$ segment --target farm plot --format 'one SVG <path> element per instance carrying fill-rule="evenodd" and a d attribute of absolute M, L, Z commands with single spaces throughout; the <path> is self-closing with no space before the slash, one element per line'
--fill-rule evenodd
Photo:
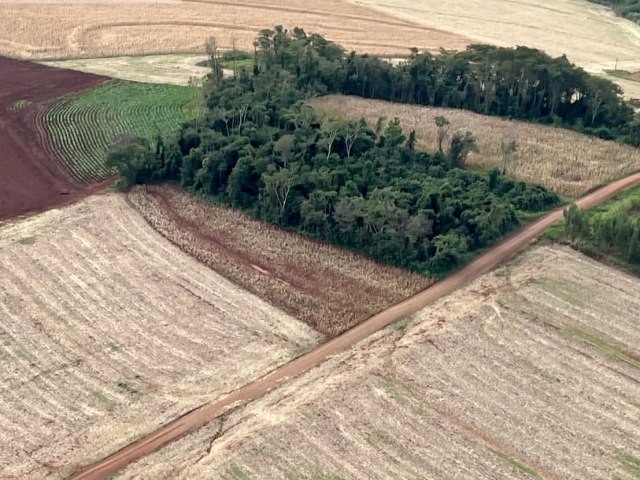
<path fill-rule="evenodd" d="M 189 105 L 196 101 L 199 91 L 194 88 L 171 85 L 161 85 L 119 81 L 109 83 L 94 89 L 78 94 L 71 94 L 49 103 L 37 120 L 40 129 L 47 132 L 50 142 L 48 146 L 51 154 L 57 156 L 76 181 L 81 182 L 90 182 L 106 178 L 111 174 L 105 166 L 106 155 L 110 146 L 120 135 L 129 134 L 150 139 L 156 135 L 170 133 L 178 129 L 182 123 L 195 115 Z"/>
<path fill-rule="evenodd" d="M 45 8 L 37 4 L 16 4 L 11 2 L 0 4 L 0 53 L 30 59 L 59 59 L 176 53 L 203 53 L 207 37 L 215 37 L 222 49 L 238 48 L 252 52 L 254 38 L 261 29 L 282 25 L 291 28 L 296 26 L 319 33 L 349 49 L 393 56 L 408 55 L 411 47 L 437 52 L 440 47 L 463 48 L 469 42 L 459 35 L 393 18 L 371 9 L 339 0 L 327 0 L 310 2 L 306 0 L 253 0 L 249 2 L 234 2 L 226 0 L 185 0 L 180 2 L 158 3 L 149 8 L 148 3 L 130 3 L 48 4 Z"/>
<path fill-rule="evenodd" d="M 463 0 L 452 0 L 444 2 L 429 2 L 421 0 L 347 0 L 353 3 L 370 6 L 388 15 L 451 32 L 473 39 L 473 43 L 483 43 L 505 46 L 523 45 L 542 49 L 555 56 L 566 54 L 569 60 L 591 72 L 598 73 L 619 68 L 634 71 L 640 69 L 640 25 L 619 17 L 606 7 L 582 0 L 493 0 L 482 2 Z M 613 81 L 619 81 L 614 77 L 609 77 Z"/>
<path fill-rule="evenodd" d="M 408 105 L 344 96 L 327 96 L 312 100 L 312 105 L 329 113 L 358 119 L 363 117 L 373 126 L 380 117 L 399 118 L 405 130 L 415 130 L 421 147 L 431 151 L 437 151 L 437 130 L 434 119 L 438 116 L 445 116 L 450 122 L 450 134 L 459 131 L 471 131 L 478 139 L 478 152 L 470 155 L 468 161 L 470 166 L 486 169 L 502 166 L 503 158 L 501 147 L 503 140 L 516 139 L 519 149 L 507 165 L 507 173 L 518 180 L 541 184 L 559 194 L 574 197 L 610 180 L 620 177 L 640 169 L 640 150 L 614 142 L 606 141 L 567 130 L 546 126 L 506 120 L 457 109 L 447 109 Z"/>
<path fill-rule="evenodd" d="M 188 54 L 176 54 L 172 55 L 154 55 L 65 60 L 45 62 L 41 62 L 49 66 L 94 73 L 120 79 L 141 82 L 170 84 L 186 86 L 192 81 L 200 82 L 210 72 L 209 68 L 199 66 L 198 63 L 207 60 L 207 56 Z"/>
<path fill-rule="evenodd" d="M 359 255 L 292 233 L 253 219 L 239 212 L 199 200 L 176 188 L 154 186 L 132 190 L 127 199 L 138 209 L 151 225 L 169 240 L 194 257 L 236 283 L 328 335 L 338 334 L 383 309 L 429 286 L 433 282 L 428 278 L 378 263 Z"/>
<path fill-rule="evenodd" d="M 185 254 L 156 233 L 120 194 L 94 196 L 60 210 L 54 210 L 0 228 L 0 445 L 0 479 L 63 478 L 79 467 L 115 450 L 165 422 L 255 378 L 294 357 L 321 340 L 321 336 L 302 323 L 239 288 Z"/>
<path fill-rule="evenodd" d="M 640 281 L 562 247 L 539 247 L 415 315 L 370 338 L 251 405 L 180 440 L 129 467 L 117 478 L 207 478 L 394 479 L 398 478 L 525 479 L 635 479 L 640 461 L 640 332 L 637 313 L 640 309 Z M 213 444 L 210 439 L 221 432 Z"/>
<path fill-rule="evenodd" d="M 46 139 L 46 131 L 39 137 L 35 119 L 43 101 L 72 92 L 94 87 L 105 81 L 104 77 L 60 69 L 56 69 L 21 61 L 0 57 L 0 163 L 0 223 L 16 216 L 42 210 L 52 206 L 61 205 L 80 198 L 88 192 L 87 187 L 76 185 L 60 167 L 38 139 L 42 138 Z"/>

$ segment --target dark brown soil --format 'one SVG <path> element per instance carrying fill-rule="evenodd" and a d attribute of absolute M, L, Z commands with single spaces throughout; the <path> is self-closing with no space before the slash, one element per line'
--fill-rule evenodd
<path fill-rule="evenodd" d="M 45 150 L 43 143 L 46 132 L 38 131 L 35 122 L 35 114 L 45 101 L 71 92 L 94 87 L 106 81 L 106 77 L 49 67 L 0 56 L 0 222 L 23 215 L 70 203 L 95 190 L 96 185 L 79 185 L 73 182 L 67 174 Z"/>

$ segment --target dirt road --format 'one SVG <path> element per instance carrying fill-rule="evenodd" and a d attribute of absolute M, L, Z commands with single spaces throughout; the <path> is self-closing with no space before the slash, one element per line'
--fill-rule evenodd
<path fill-rule="evenodd" d="M 547 227 L 562 218 L 562 209 L 557 209 L 513 235 L 487 252 L 453 275 L 404 301 L 381 312 L 348 331 L 259 379 L 214 402 L 205 405 L 171 422 L 153 433 L 126 447 L 75 475 L 73 479 L 103 479 L 115 473 L 129 464 L 161 448 L 165 445 L 202 426 L 232 409 L 264 395 L 288 380 L 320 364 L 329 357 L 344 350 L 375 332 L 419 310 L 508 260 L 523 247 L 544 232 Z M 640 173 L 636 173 L 585 196 L 577 202 L 580 207 L 589 208 L 609 198 L 624 189 L 640 183 Z"/>

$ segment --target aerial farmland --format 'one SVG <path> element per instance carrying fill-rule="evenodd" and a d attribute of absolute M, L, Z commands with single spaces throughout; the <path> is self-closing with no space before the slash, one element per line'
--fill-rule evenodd
<path fill-rule="evenodd" d="M 0 479 L 204 478 L 221 479 L 640 479 L 640 110 L 640 5 L 613 1 L 507 2 L 368 0 L 222 2 L 218 0 L 134 2 L 2 3 L 0 11 Z"/>

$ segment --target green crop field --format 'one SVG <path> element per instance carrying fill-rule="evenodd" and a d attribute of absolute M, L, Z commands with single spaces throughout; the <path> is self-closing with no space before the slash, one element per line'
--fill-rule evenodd
<path fill-rule="evenodd" d="M 120 135 L 127 134 L 148 138 L 173 132 L 185 121 L 195 116 L 198 94 L 198 90 L 192 87 L 140 83 L 134 82 L 119 81 L 107 83 L 89 91 L 71 94 L 50 102 L 41 115 L 40 124 L 47 133 L 49 146 L 76 180 L 84 183 L 103 179 L 111 175 L 104 165 L 109 147 Z"/>

